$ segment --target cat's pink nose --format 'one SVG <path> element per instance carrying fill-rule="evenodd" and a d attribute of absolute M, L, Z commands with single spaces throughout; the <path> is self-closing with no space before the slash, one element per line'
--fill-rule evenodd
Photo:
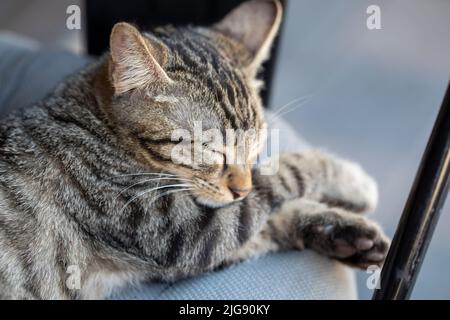
<path fill-rule="evenodd" d="M 242 166 L 234 165 L 229 165 L 225 175 L 227 179 L 227 185 L 232 195 L 234 200 L 244 197 L 248 195 L 252 188 L 252 177 L 250 169 Z"/>
<path fill-rule="evenodd" d="M 234 199 L 237 200 L 235 199 L 243 198 L 249 194 L 251 190 L 250 188 L 248 189 L 237 189 L 229 187 L 230 190 L 232 194 Z"/>

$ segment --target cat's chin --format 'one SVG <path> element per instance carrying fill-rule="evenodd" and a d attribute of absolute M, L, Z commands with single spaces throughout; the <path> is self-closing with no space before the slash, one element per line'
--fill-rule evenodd
<path fill-rule="evenodd" d="M 220 208 L 225 207 L 235 202 L 236 201 L 231 201 L 223 202 L 208 198 L 200 196 L 197 196 L 195 199 L 196 202 L 201 205 L 207 207 L 217 209 L 215 208 Z"/>

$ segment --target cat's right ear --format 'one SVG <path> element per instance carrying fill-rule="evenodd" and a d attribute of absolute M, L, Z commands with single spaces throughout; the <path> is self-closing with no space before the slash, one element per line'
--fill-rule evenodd
<path fill-rule="evenodd" d="M 142 88 L 157 82 L 171 83 L 172 81 L 162 68 L 168 59 L 168 52 L 164 45 L 157 40 L 145 37 L 133 26 L 127 23 L 116 23 L 112 30 L 110 38 L 110 51 L 111 55 L 110 72 L 110 79 L 114 89 L 114 93 L 118 95 L 137 88 Z"/>

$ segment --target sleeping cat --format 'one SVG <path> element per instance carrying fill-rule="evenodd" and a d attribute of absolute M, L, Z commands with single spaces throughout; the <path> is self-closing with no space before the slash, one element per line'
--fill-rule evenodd
<path fill-rule="evenodd" d="M 170 281 L 206 272 L 277 250 L 308 248 L 352 266 L 362 268 L 383 263 L 389 242 L 378 226 L 359 214 L 373 209 L 377 200 L 376 184 L 358 165 L 317 151 L 280 155 L 278 172 L 266 176 L 252 165 L 258 152 L 250 152 L 242 163 L 229 162 L 226 155 L 237 153 L 235 144 L 227 145 L 227 153 L 200 142 L 213 160 L 206 166 L 171 161 L 172 150 L 181 143 L 172 139 L 174 130 L 181 129 L 191 132 L 195 121 L 200 121 L 204 128 L 262 131 L 266 125 L 259 95 L 258 69 L 267 56 L 281 20 L 281 7 L 277 1 L 254 1 L 243 3 L 213 27 L 163 27 L 144 34 L 128 23 L 115 24 L 111 34 L 110 51 L 98 61 L 68 79 L 43 101 L 19 115 L 11 115 L 0 123 L 0 297 L 12 299 L 85 299 L 105 298 L 115 289 L 126 284 L 147 280 Z M 76 268 L 81 276 L 80 288 L 71 288 L 67 283 L 68 268 Z M 243 138 L 256 151 L 265 137 L 259 135 Z"/>

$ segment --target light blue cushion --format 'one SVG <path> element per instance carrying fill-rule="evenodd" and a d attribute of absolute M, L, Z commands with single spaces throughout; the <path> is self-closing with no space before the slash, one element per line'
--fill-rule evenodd
<path fill-rule="evenodd" d="M 124 289 L 110 297 L 116 299 L 356 299 L 355 279 L 353 271 L 334 261 L 310 251 L 296 252 L 290 251 L 272 254 L 222 270 L 170 284 L 156 283 L 145 283 L 138 287 Z M 3 115 L 19 108 L 23 108 L 42 98 L 60 81 L 67 75 L 86 64 L 89 59 L 65 52 L 40 50 L 37 44 L 11 35 L 0 33 L 0 114 Z M 270 128 L 279 129 L 281 146 L 279 151 L 300 151 L 309 147 L 282 119 L 275 119 Z"/>
<path fill-rule="evenodd" d="M 9 33 L 0 33 L 0 115 L 4 115 L 14 110 L 26 107 L 35 102 L 41 99 L 59 82 L 66 76 L 85 65 L 89 61 L 84 57 L 80 57 L 65 51 L 40 51 L 38 44 L 26 39 L 17 37 Z"/>
<path fill-rule="evenodd" d="M 355 279 L 353 273 L 346 267 L 329 259 L 323 257 L 311 251 L 298 252 L 290 251 L 271 254 L 252 261 L 245 262 L 220 271 L 212 272 L 201 276 L 180 281 L 173 284 L 148 283 L 135 288 L 128 288 L 117 294 L 113 295 L 112 299 L 161 299 L 165 300 L 192 299 L 213 300 L 234 299 L 252 299 L 259 300 L 270 299 L 274 300 L 281 299 L 356 299 L 354 287 Z"/>

